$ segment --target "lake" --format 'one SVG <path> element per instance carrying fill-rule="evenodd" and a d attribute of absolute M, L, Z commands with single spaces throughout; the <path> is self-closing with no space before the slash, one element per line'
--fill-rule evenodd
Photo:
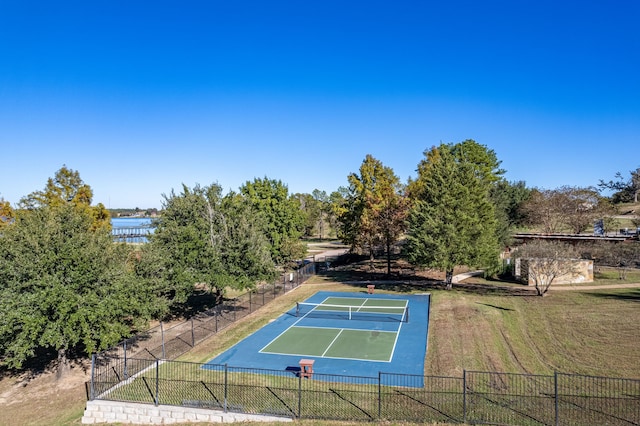
<path fill-rule="evenodd" d="M 123 218 L 112 218 L 111 220 L 112 228 L 123 228 L 145 226 L 150 226 L 153 218 L 128 217 Z"/>
<path fill-rule="evenodd" d="M 130 217 L 126 218 L 111 218 L 112 230 L 112 234 L 115 236 L 120 235 L 124 232 L 129 233 L 129 231 L 124 231 L 125 229 L 132 228 L 148 227 L 151 229 L 143 229 L 136 233 L 145 234 L 152 233 L 154 228 L 151 228 L 152 218 Z M 119 241 L 124 241 L 128 243 L 145 243 L 149 241 L 146 237 L 140 236 L 142 237 L 126 238 L 115 238 Z"/>

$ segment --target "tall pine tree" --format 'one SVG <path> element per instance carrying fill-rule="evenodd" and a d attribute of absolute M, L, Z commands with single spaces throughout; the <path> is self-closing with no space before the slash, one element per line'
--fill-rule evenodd
<path fill-rule="evenodd" d="M 499 246 L 496 229 L 497 223 L 494 204 L 490 201 L 490 188 L 497 179 L 485 167 L 479 168 L 476 151 L 473 159 L 466 159 L 460 145 L 447 145 L 443 144 L 425 153 L 426 157 L 419 166 L 419 176 L 411 185 L 413 204 L 409 217 L 408 226 L 406 253 L 410 262 L 417 265 L 445 270 L 447 288 L 451 288 L 453 272 L 456 266 L 483 267 L 493 270 L 497 264 Z"/>

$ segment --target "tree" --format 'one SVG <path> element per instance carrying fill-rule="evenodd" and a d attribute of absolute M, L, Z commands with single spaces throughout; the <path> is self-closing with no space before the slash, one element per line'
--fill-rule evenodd
<path fill-rule="evenodd" d="M 563 195 L 557 191 L 553 190 L 541 189 L 532 189 L 531 195 L 527 201 L 520 207 L 523 214 L 527 219 L 528 224 L 535 226 L 540 226 L 543 233 L 555 233 L 561 230 L 567 220 L 567 213 L 566 204 Z"/>
<path fill-rule="evenodd" d="M 317 220 L 317 226 L 319 233 L 319 237 L 321 241 L 327 234 L 328 229 L 327 222 L 327 218 L 331 211 L 329 197 L 325 191 L 321 191 L 317 189 L 313 189 L 311 196 L 316 203 L 319 212 Z"/>
<path fill-rule="evenodd" d="M 294 197 L 289 196 L 287 187 L 280 181 L 266 178 L 260 179 L 256 178 L 253 182 L 247 181 L 240 189 L 241 194 L 251 206 L 258 216 L 263 227 L 263 231 L 271 246 L 271 256 L 277 264 L 282 265 L 303 257 L 306 253 L 306 249 L 300 240 L 304 227 L 304 215 L 300 207 L 300 202 Z"/>
<path fill-rule="evenodd" d="M 14 212 L 9 202 L 4 200 L 3 198 L 0 198 L 0 230 L 4 226 L 12 222 L 14 217 Z"/>
<path fill-rule="evenodd" d="M 308 237 L 313 237 L 318 236 L 321 240 L 327 236 L 331 230 L 331 215 L 332 213 L 330 199 L 326 192 L 318 189 L 314 189 L 311 194 L 295 194 L 294 196 L 300 203 L 300 207 L 304 214 L 305 220 L 304 235 Z"/>
<path fill-rule="evenodd" d="M 90 186 L 84 183 L 80 176 L 79 172 L 68 168 L 64 164 L 63 167 L 56 172 L 54 178 L 49 178 L 43 191 L 35 191 L 20 200 L 19 207 L 25 209 L 35 209 L 41 207 L 57 207 L 70 204 L 78 209 L 87 211 L 94 218 L 92 226 L 94 229 L 101 228 L 111 229 L 110 218 L 108 211 L 102 203 L 94 207 L 91 206 L 93 196 L 93 192 Z"/>
<path fill-rule="evenodd" d="M 473 167 L 475 176 L 487 187 L 491 187 L 498 183 L 505 171 L 500 168 L 501 161 L 498 160 L 495 152 L 487 147 L 478 143 L 470 138 L 464 141 L 456 144 L 441 145 L 441 147 L 446 146 L 453 156 L 459 162 L 468 164 Z M 415 181 L 410 179 L 408 186 L 408 193 L 411 199 L 418 197 L 424 189 L 424 184 L 420 177 L 428 173 L 431 164 L 427 159 L 422 161 L 417 165 L 418 177 Z M 439 154 L 436 152 L 430 152 L 435 157 Z"/>
<path fill-rule="evenodd" d="M 564 186 L 557 189 L 549 190 L 533 190 L 531 196 L 522 206 L 521 210 L 531 225 L 540 226 L 543 233 L 555 233 L 565 229 L 577 234 L 583 232 L 593 225 L 596 220 L 612 215 L 612 210 L 608 202 L 601 196 L 595 188 L 589 187 L 578 187 Z"/>
<path fill-rule="evenodd" d="M 491 187 L 490 194 L 490 198 L 495 205 L 497 222 L 497 232 L 499 241 L 502 246 L 510 245 L 510 240 L 514 229 L 524 224 L 525 218 L 520 208 L 523 204 L 530 196 L 531 190 L 527 188 L 524 181 L 509 182 L 501 178 L 496 184 Z"/>
<path fill-rule="evenodd" d="M 493 270 L 497 265 L 499 247 L 496 231 L 496 219 L 495 208 L 489 197 L 489 193 L 493 179 L 480 171 L 474 161 L 466 161 L 454 146 L 442 144 L 425 152 L 425 158 L 418 167 L 419 176 L 412 184 L 413 205 L 409 216 L 407 238 L 406 253 L 410 262 L 417 265 L 443 269 L 445 271 L 447 288 L 451 288 L 454 267 L 461 265 L 476 267 L 486 267 Z"/>
<path fill-rule="evenodd" d="M 573 233 L 578 234 L 583 232 L 592 227 L 595 221 L 604 217 L 613 215 L 613 211 L 607 200 L 600 196 L 599 192 L 594 187 L 579 187 L 563 186 L 558 191 L 564 196 L 566 223 Z"/>
<path fill-rule="evenodd" d="M 63 374 L 70 354 L 87 354 L 110 347 L 132 331 L 141 328 L 150 318 L 159 314 L 163 309 L 163 304 L 135 277 L 131 263 L 130 248 L 123 244 L 114 244 L 107 228 L 92 229 L 93 218 L 87 212 L 67 203 L 55 207 L 47 206 L 18 211 L 14 225 L 5 228 L 0 239 L 0 360 L 6 367 L 19 369 L 28 360 L 38 355 L 42 350 L 51 349 L 57 352 L 59 374 Z"/>
<path fill-rule="evenodd" d="M 599 262 L 616 267 L 618 271 L 618 278 L 622 280 L 626 279 L 628 271 L 636 266 L 640 259 L 640 243 L 633 241 L 626 241 L 622 243 L 608 243 L 602 242 L 594 247 L 592 255 L 597 258 Z"/>
<path fill-rule="evenodd" d="M 341 186 L 335 191 L 334 191 L 329 194 L 326 209 L 327 221 L 331 230 L 332 230 L 332 235 L 338 236 L 339 232 L 339 219 L 338 221 L 339 214 L 346 201 L 348 191 L 346 187 Z"/>
<path fill-rule="evenodd" d="M 614 203 L 629 202 L 633 201 L 634 203 L 638 203 L 638 197 L 640 193 L 640 168 L 638 168 L 634 171 L 630 171 L 630 177 L 626 180 L 619 171 L 615 176 L 616 180 L 610 180 L 608 183 L 601 179 L 598 185 L 602 190 L 608 189 L 609 190 L 616 191 L 613 195 L 612 199 Z"/>
<path fill-rule="evenodd" d="M 387 259 L 387 274 L 390 274 L 390 264 L 391 246 L 397 241 L 404 230 L 405 221 L 408 209 L 408 204 L 403 194 L 403 188 L 400 181 L 391 168 L 385 166 L 371 155 L 367 155 L 364 160 L 359 170 L 359 174 L 351 173 L 348 178 L 350 184 L 348 196 L 339 217 L 342 228 L 341 236 L 344 242 L 351 245 L 353 249 L 358 249 L 368 251 L 372 266 L 376 247 L 380 246 L 384 247 Z"/>
<path fill-rule="evenodd" d="M 529 259 L 528 270 L 529 278 L 533 279 L 536 290 L 538 296 L 542 296 L 547 293 L 548 289 L 557 278 L 574 273 L 578 270 L 575 264 L 569 260 L 580 258 L 573 246 L 562 242 L 541 240 L 535 240 L 516 249 L 512 255 L 512 258 Z"/>
<path fill-rule="evenodd" d="M 205 284 L 220 297 L 226 288 L 243 289 L 255 286 L 257 281 L 273 278 L 275 272 L 273 262 L 270 257 L 268 244 L 262 232 L 260 220 L 245 201 L 233 192 L 223 198 L 221 186 L 213 184 L 205 187 L 197 185 L 192 189 L 184 185 L 180 195 L 173 192 L 163 196 L 163 215 L 154 221 L 156 228 L 143 252 L 138 272 L 146 280 L 162 280 L 164 289 L 163 294 L 172 304 L 174 308 L 181 308 L 194 291 L 196 284 Z"/>

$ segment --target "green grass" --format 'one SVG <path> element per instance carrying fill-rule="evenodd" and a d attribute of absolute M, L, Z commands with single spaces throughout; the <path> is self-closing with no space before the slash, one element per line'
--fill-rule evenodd
<path fill-rule="evenodd" d="M 497 371 L 538 374 L 550 374 L 554 371 L 604 376 L 640 378 L 640 354 L 637 350 L 637 344 L 640 340 L 640 329 L 637 325 L 640 320 L 640 289 L 632 289 L 553 292 L 546 297 L 512 295 L 508 292 L 494 292 L 461 288 L 457 290 L 434 292 L 430 327 L 429 352 L 427 356 L 427 371 L 436 371 L 440 374 L 453 374 L 463 370 Z"/>
<path fill-rule="evenodd" d="M 594 283 L 592 284 L 599 285 L 622 284 L 640 283 L 640 270 L 635 268 L 626 270 L 625 279 L 620 279 L 620 272 L 618 268 L 602 267 L 595 272 Z"/>
<path fill-rule="evenodd" d="M 515 373 L 552 374 L 554 370 L 597 376 L 626 377 L 640 379 L 640 352 L 636 349 L 640 338 L 640 289 L 616 289 L 551 292 L 547 297 L 525 296 L 520 290 L 522 285 L 487 281 L 472 285 L 455 285 L 451 291 L 441 290 L 436 282 L 418 281 L 411 283 L 376 282 L 376 293 L 393 292 L 402 294 L 430 292 L 432 296 L 428 350 L 425 362 L 425 374 L 460 377 L 463 370 L 496 371 Z M 337 283 L 320 276 L 272 302 L 196 347 L 180 359 L 199 363 L 206 362 L 292 307 L 296 301 L 305 300 L 317 291 L 366 291 L 362 284 Z M 77 424 L 85 404 L 83 391 L 76 405 L 66 400 L 57 407 L 54 399 L 47 404 L 48 421 L 39 424 Z M 438 395 L 425 393 L 409 396 L 422 397 L 442 412 L 452 412 L 459 402 L 447 402 Z M 6 418 L 17 418 L 31 409 L 27 405 L 11 404 L 3 408 Z M 311 420 L 302 420 L 295 423 L 306 426 L 359 425 L 363 423 Z M 354 397 L 352 392 L 333 396 L 346 411 Z M 615 274 L 611 276 L 606 273 L 597 276 L 595 284 L 620 283 Z M 203 371 L 195 368 L 190 373 L 180 372 L 181 377 L 209 380 Z M 178 372 L 164 369 L 162 374 L 177 387 Z M 141 386 L 137 392 L 139 399 L 149 400 L 147 387 Z M 389 409 L 413 413 L 411 406 L 399 405 Z M 261 390 L 257 395 L 266 400 L 259 403 L 268 406 L 270 396 Z M 355 276 L 346 271 L 340 271 L 341 277 L 348 282 Z M 640 282 L 636 271 L 629 275 L 628 281 Z M 176 400 L 193 394 L 183 390 Z M 323 396 L 331 391 L 323 388 L 316 393 Z M 248 387 L 245 394 L 251 396 L 255 388 Z M 385 425 L 404 424 L 384 421 Z M 513 290 L 498 288 L 511 285 Z M 442 416 L 441 422 L 453 421 Z M 283 423 L 274 422 L 266 425 L 275 426 Z"/>
<path fill-rule="evenodd" d="M 640 378 L 640 355 L 636 349 L 640 338 L 640 309 L 640 289 L 614 289 L 556 292 L 542 298 L 487 283 L 480 285 L 455 285 L 450 292 L 428 284 L 376 284 L 376 292 L 431 293 L 432 297 L 428 351 L 425 362 L 425 375 L 461 378 L 463 370 L 531 374 L 550 376 L 556 371 L 580 375 Z M 235 372 L 226 379 L 233 383 L 227 390 L 227 399 L 244 411 L 253 412 L 265 411 L 285 415 L 297 414 L 300 381 L 295 377 L 278 373 L 263 375 Z M 304 380 L 302 384 L 302 415 L 310 417 L 325 417 L 329 409 L 346 418 L 368 421 L 377 419 L 377 390 L 372 387 Z M 295 300 L 302 300 L 319 290 L 342 291 L 364 291 L 360 285 L 323 282 L 318 276 L 312 284 L 306 284 L 273 302 L 268 307 L 244 319 L 220 335 L 196 348 L 183 358 L 205 362 L 288 309 Z M 383 418 L 401 414 L 408 420 L 420 421 L 426 415 L 425 407 L 432 407 L 428 415 L 442 422 L 460 420 L 460 393 L 440 384 L 418 389 L 402 389 L 382 387 L 384 401 Z M 221 373 L 191 368 L 197 364 L 185 364 L 180 370 L 162 366 L 159 371 L 161 396 L 161 403 L 180 404 L 193 399 L 207 401 L 212 407 L 224 400 Z M 135 398 L 149 402 L 153 395 L 155 372 L 145 374 L 147 382 L 138 378 L 128 387 L 118 389 L 126 399 Z M 504 422 L 511 410 L 492 405 L 479 405 L 471 413 L 491 421 Z M 519 409 L 526 413 L 536 414 L 548 409 L 549 401 L 532 399 Z M 492 393 L 489 398 L 514 404 L 517 399 Z"/>

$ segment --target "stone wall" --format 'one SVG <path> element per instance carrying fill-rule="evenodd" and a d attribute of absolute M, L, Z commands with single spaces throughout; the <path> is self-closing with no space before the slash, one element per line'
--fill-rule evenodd
<path fill-rule="evenodd" d="M 263 421 L 268 422 L 281 422 L 292 421 L 292 418 L 224 412 L 217 410 L 195 408 L 175 406 L 143 404 L 126 402 L 95 400 L 88 401 L 82 421 L 83 424 L 115 423 L 126 424 L 145 424 L 149 425 L 166 424 L 193 423 L 203 422 L 210 423 L 255 422 Z"/>
<path fill-rule="evenodd" d="M 552 285 L 586 283 L 594 281 L 594 275 L 593 260 L 577 259 L 562 259 L 558 262 L 565 262 L 570 264 L 569 267 L 563 269 L 571 270 L 571 272 L 554 278 Z M 530 259 L 518 258 L 515 262 L 515 267 L 514 274 L 517 279 L 530 286 L 536 285 L 531 273 L 531 268 L 537 262 L 546 260 L 542 259 Z"/>

